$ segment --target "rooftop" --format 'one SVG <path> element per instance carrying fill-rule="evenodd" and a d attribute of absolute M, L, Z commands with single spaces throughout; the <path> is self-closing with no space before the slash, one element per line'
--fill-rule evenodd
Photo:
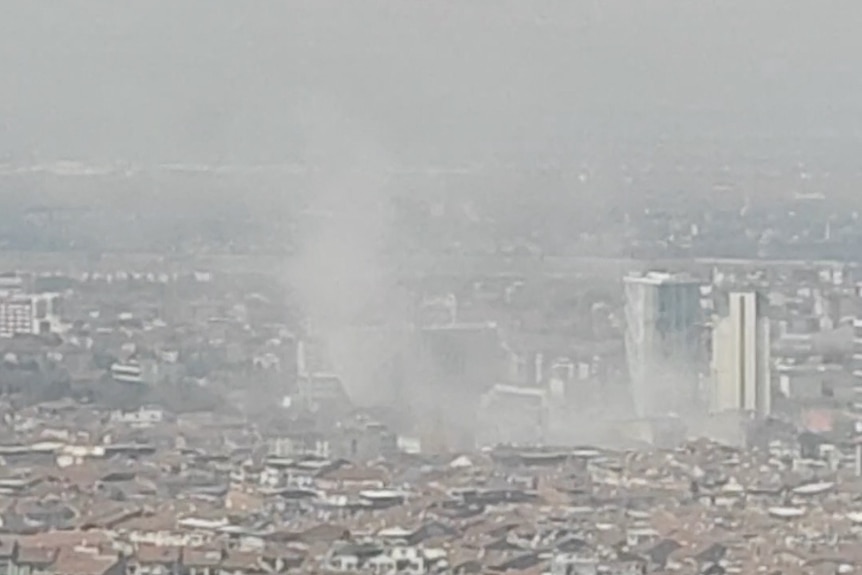
<path fill-rule="evenodd" d="M 651 271 L 644 274 L 633 274 L 627 275 L 624 279 L 625 283 L 630 283 L 650 285 L 699 285 L 703 282 L 687 274 L 681 273 L 675 273 Z"/>

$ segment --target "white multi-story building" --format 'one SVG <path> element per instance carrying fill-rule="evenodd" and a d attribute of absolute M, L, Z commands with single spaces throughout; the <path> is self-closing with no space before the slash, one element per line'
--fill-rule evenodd
<path fill-rule="evenodd" d="M 12 292 L 1 292 L 0 297 L 0 337 L 12 337 L 16 335 L 31 335 L 52 332 L 58 323 L 57 308 L 58 295 L 54 294 L 47 294 L 31 295 Z"/>
<path fill-rule="evenodd" d="M 853 340 L 852 352 L 853 351 L 851 366 L 854 374 L 857 378 L 862 379 L 862 318 L 858 317 L 852 318 Z"/>
<path fill-rule="evenodd" d="M 111 365 L 110 369 L 110 373 L 113 380 L 120 383 L 137 384 L 154 384 L 164 377 L 164 373 L 160 370 L 157 362 L 150 358 L 140 360 L 133 358 L 125 362 L 117 362 Z"/>
<path fill-rule="evenodd" d="M 701 304 L 701 282 L 688 276 L 654 272 L 643 275 L 629 276 L 624 279 L 626 304 L 626 353 L 631 382 L 633 406 L 637 417 L 659 417 L 688 411 L 700 402 L 700 367 L 704 357 L 703 334 L 703 312 Z"/>
<path fill-rule="evenodd" d="M 713 412 L 734 411 L 746 411 L 761 417 L 767 417 L 771 410 L 771 382 L 769 320 L 764 314 L 765 304 L 761 295 L 755 292 L 731 292 L 728 297 L 727 314 L 716 318 L 713 336 L 713 394 L 711 408 Z"/>

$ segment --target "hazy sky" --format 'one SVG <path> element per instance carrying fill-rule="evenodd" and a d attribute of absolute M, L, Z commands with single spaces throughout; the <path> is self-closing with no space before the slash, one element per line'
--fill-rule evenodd
<path fill-rule="evenodd" d="M 862 2 L 794 0 L 398 0 L 326 1 L 148 0 L 144 2 L 5 0 L 0 8 L 0 153 L 38 152 L 46 158 L 127 159 L 141 161 L 263 161 L 304 159 L 317 117 L 331 115 L 363 132 L 397 161 L 482 159 L 494 155 L 526 158 L 565 153 L 598 138 L 646 138 L 708 135 L 849 136 L 862 133 L 862 40 L 857 38 L 862 22 Z"/>

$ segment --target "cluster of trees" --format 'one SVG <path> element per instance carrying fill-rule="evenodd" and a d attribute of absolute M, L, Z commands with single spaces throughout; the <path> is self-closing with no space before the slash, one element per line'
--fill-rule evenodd
<path fill-rule="evenodd" d="M 78 386 L 71 393 L 76 399 L 99 405 L 109 409 L 132 410 L 148 405 L 159 405 L 175 413 L 186 413 L 212 411 L 220 410 L 224 405 L 222 398 L 213 391 L 190 382 L 158 385 L 132 384 L 117 382 L 107 379 L 95 383 Z"/>
<path fill-rule="evenodd" d="M 217 391 L 197 384 L 192 380 L 151 385 L 126 383 L 114 381 L 107 371 L 113 361 L 109 355 L 95 355 L 94 363 L 105 371 L 105 375 L 97 381 L 73 382 L 68 370 L 51 362 L 40 362 L 34 359 L 8 360 L 0 361 L 0 394 L 14 397 L 18 405 L 31 405 L 68 398 L 73 398 L 79 401 L 101 405 L 110 409 L 132 410 L 145 405 L 161 405 L 176 413 L 195 412 L 219 410 L 224 407 L 224 401 Z"/>
<path fill-rule="evenodd" d="M 71 379 L 69 374 L 66 370 L 51 364 L 44 366 L 31 359 L 19 361 L 3 361 L 0 365 L 0 392 L 18 396 L 26 403 L 37 403 L 61 399 L 70 395 L 71 391 Z"/>

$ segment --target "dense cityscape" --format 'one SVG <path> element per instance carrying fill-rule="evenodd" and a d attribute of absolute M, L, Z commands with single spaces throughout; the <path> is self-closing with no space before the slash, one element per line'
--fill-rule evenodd
<path fill-rule="evenodd" d="M 474 193 L 444 194 L 436 176 L 413 174 L 396 179 L 431 188 L 419 204 L 381 191 L 394 210 L 384 221 L 347 196 L 312 196 L 293 213 L 258 218 L 263 233 L 243 235 L 241 220 L 221 217 L 218 206 L 176 210 L 175 250 L 127 244 L 127 225 L 107 226 L 82 249 L 88 229 L 129 218 L 145 241 L 164 221 L 158 197 L 140 197 L 133 213 L 120 204 L 97 207 L 11 203 L 2 220 L 5 272 L 0 277 L 2 517 L 4 559 L 10 570 L 71 575 L 128 573 L 215 574 L 306 572 L 433 573 L 851 573 L 861 561 L 862 403 L 858 398 L 862 342 L 862 269 L 839 253 L 856 249 L 860 226 L 825 194 L 792 192 L 764 212 L 743 195 L 692 208 L 682 203 L 605 204 L 618 241 L 614 253 L 595 248 L 608 242 L 584 223 L 573 230 L 549 218 L 538 236 L 504 225 L 548 210 L 542 202 L 510 206 L 511 215 Z M 6 175 L 6 183 L 101 188 L 137 185 L 138 173 L 98 175 L 67 165 Z M 238 178 L 204 170 L 194 177 L 229 188 Z M 406 236 L 422 229 L 427 251 L 405 249 Z M 806 257 L 786 259 L 788 245 Z M 461 175 L 473 187 L 482 174 Z"/>
<path fill-rule="evenodd" d="M 162 0 L 70 3 L 3 0 L 0 17 L 0 575 L 850 575 L 862 573 L 862 88 L 860 74 L 862 3 L 789 0 L 583 0 L 505 1 Z"/>

